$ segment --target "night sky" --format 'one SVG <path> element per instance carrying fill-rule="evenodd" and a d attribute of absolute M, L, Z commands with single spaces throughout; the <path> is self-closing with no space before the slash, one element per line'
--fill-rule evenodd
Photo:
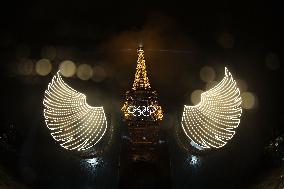
<path fill-rule="evenodd" d="M 134 77 L 137 56 L 136 49 L 139 43 L 144 44 L 147 68 L 151 85 L 158 93 L 160 103 L 166 113 L 162 126 L 170 133 L 179 125 L 184 104 L 191 104 L 190 95 L 196 89 L 206 90 L 206 83 L 200 79 L 199 72 L 205 66 L 210 66 L 215 70 L 216 76 L 215 81 L 220 81 L 224 75 L 224 66 L 228 67 L 235 79 L 242 79 L 247 85 L 247 90 L 255 96 L 255 103 L 252 109 L 244 109 L 240 125 L 234 138 L 221 150 L 212 154 L 204 163 L 199 171 L 194 172 L 198 167 L 193 170 L 183 165 L 182 160 L 188 155 L 180 149 L 171 136 L 171 152 L 181 155 L 170 155 L 175 163 L 172 171 L 173 177 L 172 188 L 206 188 L 210 186 L 235 188 L 252 186 L 260 173 L 264 173 L 267 167 L 263 155 L 265 146 L 274 138 L 283 133 L 284 112 L 282 106 L 283 67 L 281 54 L 283 11 L 280 3 L 259 1 L 242 3 L 238 1 L 211 1 L 207 2 L 195 1 L 178 2 L 172 1 L 160 1 L 148 3 L 140 1 L 116 2 L 106 1 L 50 1 L 25 1 L 2 4 L 0 9 L 1 19 L 0 37 L 1 94 L 2 99 L 1 126 L 3 131 L 12 124 L 17 133 L 15 152 L 1 160 L 0 168 L 18 182 L 34 188 L 43 188 L 44 182 L 46 188 L 64 187 L 70 181 L 76 177 L 76 173 L 57 170 L 56 174 L 70 175 L 59 181 L 50 176 L 46 177 L 48 171 L 58 169 L 71 169 L 72 160 L 62 166 L 59 162 L 64 162 L 65 153 L 52 140 L 44 124 L 42 99 L 47 86 L 62 60 L 72 60 L 76 65 L 83 64 L 102 67 L 105 71 L 104 78 L 98 82 L 92 80 L 84 81 L 75 76 L 65 79 L 68 84 L 77 90 L 86 94 L 88 104 L 104 106 L 107 113 L 119 121 L 113 125 L 119 127 L 121 115 L 120 109 L 124 99 L 125 92 L 131 88 Z M 19 65 L 23 57 L 29 59 L 34 64 L 43 57 L 42 50 L 46 47 L 55 47 L 56 55 L 52 62 L 52 72 L 46 76 L 39 76 L 34 69 L 27 75 L 19 73 Z M 104 176 L 109 177 L 106 170 L 101 176 L 96 177 L 99 183 L 104 183 Z M 24 177 L 27 165 L 29 165 L 30 178 Z M 73 187 L 78 188 L 85 179 L 79 179 Z M 13 164 L 7 160 L 11 155 L 17 163 Z M 115 188 L 103 184 L 94 188 Z"/>

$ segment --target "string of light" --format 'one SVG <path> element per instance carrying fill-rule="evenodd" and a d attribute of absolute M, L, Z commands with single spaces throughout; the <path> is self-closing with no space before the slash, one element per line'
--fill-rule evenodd
<path fill-rule="evenodd" d="M 127 109 L 128 112 L 134 116 L 144 116 L 148 117 L 149 116 L 155 112 L 157 110 L 155 106 L 149 105 L 151 106 L 137 106 L 139 107 L 133 106 L 129 106 Z"/>
<path fill-rule="evenodd" d="M 75 150 L 79 151 L 86 150 L 97 144 L 104 135 L 107 128 L 107 123 L 103 107 L 93 107 L 89 106 L 86 102 L 86 97 L 83 93 L 78 92 L 66 84 L 62 79 L 58 71 L 49 84 L 44 96 L 43 102 L 44 106 L 44 114 L 46 125 L 50 129 L 52 137 L 64 148 L 70 150 Z"/>
<path fill-rule="evenodd" d="M 144 51 L 141 47 L 139 50 L 138 48 L 138 57 L 136 70 L 135 77 L 132 89 L 134 90 L 139 89 L 149 89 L 151 88 L 148 76 L 147 75 L 146 66 L 144 56 Z"/>
<path fill-rule="evenodd" d="M 127 95 L 130 95 L 125 102 L 121 110 L 122 110 L 126 119 L 132 119 L 133 116 L 136 117 L 144 116 L 152 119 L 155 121 L 162 120 L 163 116 L 163 112 L 161 107 L 155 99 L 149 98 L 143 100 L 145 104 L 143 107 L 140 103 L 138 106 L 131 96 L 128 92 Z M 147 75 L 146 65 L 144 55 L 144 51 L 141 46 L 137 51 L 138 55 L 137 64 L 134 82 L 133 84 L 132 91 L 138 91 L 140 90 L 152 95 L 155 97 L 156 96 L 156 92 L 151 90 L 149 79 Z"/>
<path fill-rule="evenodd" d="M 242 114 L 240 92 L 230 72 L 225 67 L 225 76 L 221 82 L 217 85 L 211 89 L 201 94 L 201 99 L 200 103 L 194 106 L 189 106 L 185 105 L 184 108 L 181 124 L 184 132 L 194 145 L 200 147 L 199 149 L 219 148 L 225 145 L 227 141 L 231 139 L 235 133 L 235 128 L 237 128 L 240 122 L 241 112 Z"/>

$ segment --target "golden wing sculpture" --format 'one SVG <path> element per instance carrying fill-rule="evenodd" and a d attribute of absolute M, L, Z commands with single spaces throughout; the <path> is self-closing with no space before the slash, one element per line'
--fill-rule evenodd
<path fill-rule="evenodd" d="M 195 147 L 200 150 L 214 148 L 219 148 L 225 145 L 235 134 L 235 130 L 238 126 L 240 122 L 241 112 L 242 114 L 240 92 L 238 87 L 230 72 L 225 67 L 225 76 L 220 83 L 211 89 L 201 94 L 201 99 L 200 103 L 194 106 L 189 106 L 185 105 L 184 107 L 181 124 L 184 132 L 191 141 L 191 145 Z"/>
<path fill-rule="evenodd" d="M 49 84 L 48 88 L 45 92 L 43 103 L 44 105 L 44 114 L 46 125 L 50 129 L 52 137 L 63 147 L 66 149 L 71 150 L 81 151 L 86 150 L 97 144 L 105 134 L 107 127 L 107 123 L 106 118 L 103 107 L 92 107 L 87 104 L 85 95 L 75 90 L 66 84 L 62 79 L 58 71 Z"/>

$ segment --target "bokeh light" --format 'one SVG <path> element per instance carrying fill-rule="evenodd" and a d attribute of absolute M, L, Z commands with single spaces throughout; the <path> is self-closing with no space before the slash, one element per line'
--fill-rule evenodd
<path fill-rule="evenodd" d="M 21 75 L 31 75 L 33 71 L 33 61 L 30 59 L 23 59 L 18 63 L 17 68 L 17 73 Z"/>
<path fill-rule="evenodd" d="M 247 91 L 248 87 L 246 82 L 244 80 L 240 79 L 236 79 L 236 81 L 237 85 L 240 90 L 240 92 L 244 92 Z"/>
<path fill-rule="evenodd" d="M 36 68 L 35 66 L 36 73 L 42 76 L 46 76 L 47 75 L 51 72 L 52 68 L 52 66 L 51 62 L 47 59 L 41 59 L 37 61 L 36 64 Z"/>
<path fill-rule="evenodd" d="M 279 57 L 274 53 L 270 53 L 266 55 L 265 61 L 266 65 L 269 69 L 274 71 L 279 69 L 280 68 L 280 64 Z"/>
<path fill-rule="evenodd" d="M 105 69 L 101 66 L 94 66 L 93 69 L 93 75 L 92 80 L 96 82 L 100 82 L 104 80 L 106 77 L 106 73 Z"/>
<path fill-rule="evenodd" d="M 78 66 L 77 71 L 77 77 L 81 79 L 82 80 L 89 80 L 92 76 L 93 74 L 93 70 L 91 66 L 87 64 L 82 64 Z"/>
<path fill-rule="evenodd" d="M 205 91 L 201 90 L 196 90 L 192 92 L 191 97 L 191 101 L 193 105 L 195 105 L 199 103 L 201 99 L 201 94 Z"/>
<path fill-rule="evenodd" d="M 210 82 L 214 80 L 216 75 L 215 71 L 212 67 L 206 66 L 204 67 L 200 70 L 200 78 L 205 82 Z"/>
<path fill-rule="evenodd" d="M 241 94 L 242 102 L 241 106 L 245 109 L 251 109 L 255 107 L 255 104 L 256 100 L 254 95 L 250 92 L 244 92 Z"/>
<path fill-rule="evenodd" d="M 62 62 L 61 61 L 59 68 L 61 74 L 65 77 L 72 77 L 76 72 L 76 66 L 74 62 L 70 60 L 66 60 Z"/>
<path fill-rule="evenodd" d="M 211 89 L 219 83 L 220 82 L 215 81 L 211 81 L 207 83 L 206 84 L 206 90 L 207 90 Z"/>
<path fill-rule="evenodd" d="M 56 56 L 56 48 L 52 46 L 46 46 L 42 48 L 41 51 L 41 57 L 46 59 L 53 60 L 54 60 L 54 59 Z"/>

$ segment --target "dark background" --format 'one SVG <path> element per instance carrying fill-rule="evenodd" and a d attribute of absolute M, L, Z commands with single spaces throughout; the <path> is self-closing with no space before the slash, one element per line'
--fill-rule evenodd
<path fill-rule="evenodd" d="M 117 177 L 116 172 L 111 171 L 115 166 L 116 159 L 108 160 L 107 171 L 101 171 L 98 176 L 92 176 L 88 182 L 83 178 L 76 179 L 79 173 L 71 170 L 80 170 L 71 159 L 65 160 L 66 152 L 60 150 L 52 140 L 44 124 L 42 113 L 42 100 L 44 91 L 61 61 L 69 58 L 77 64 L 103 65 L 107 70 L 107 78 L 103 82 L 82 81 L 75 77 L 66 79 L 68 84 L 87 95 L 89 105 L 103 105 L 108 113 L 118 121 L 112 125 L 120 126 L 120 110 L 126 90 L 130 89 L 134 76 L 137 44 L 143 42 L 145 50 L 147 67 L 151 84 L 159 93 L 160 102 L 165 112 L 164 128 L 170 132 L 176 127 L 178 127 L 183 104 L 190 104 L 189 95 L 196 89 L 205 89 L 205 83 L 199 79 L 199 70 L 207 64 L 215 69 L 217 82 L 223 77 L 225 65 L 229 68 L 235 78 L 244 80 L 257 99 L 254 109 L 244 110 L 240 126 L 233 140 L 223 149 L 207 158 L 203 157 L 201 167 L 192 167 L 183 164 L 189 154 L 179 149 L 173 137 L 171 141 L 172 177 L 173 188 L 205 188 L 209 186 L 229 188 L 246 188 L 262 181 L 261 176 L 273 167 L 265 157 L 265 147 L 272 140 L 283 133 L 284 112 L 282 106 L 283 67 L 281 54 L 283 13 L 281 3 L 259 1 L 242 3 L 238 1 L 221 1 L 153 2 L 147 3 L 140 1 L 121 2 L 101 1 L 11 1 L 1 4 L 0 12 L 1 18 L 0 37 L 1 85 L 2 89 L 1 128 L 8 128 L 12 126 L 17 134 L 14 150 L 6 159 L 2 153 L 2 180 L 13 180 L 29 187 L 52 188 L 67 186 L 77 188 L 81 187 L 116 188 L 117 184 L 114 178 L 108 186 L 104 184 L 109 176 Z M 21 48 L 28 49 L 28 57 L 35 62 L 41 58 L 41 49 L 46 46 L 52 46 L 63 52 L 61 56 L 54 59 L 52 73 L 47 76 L 39 76 L 34 72 L 27 76 L 19 75 L 15 70 L 18 64 L 17 53 Z M 116 152 L 108 152 L 115 157 Z M 58 179 L 57 175 L 63 176 Z"/>

